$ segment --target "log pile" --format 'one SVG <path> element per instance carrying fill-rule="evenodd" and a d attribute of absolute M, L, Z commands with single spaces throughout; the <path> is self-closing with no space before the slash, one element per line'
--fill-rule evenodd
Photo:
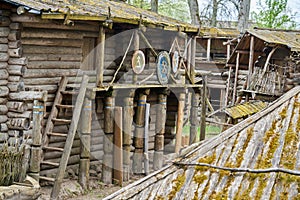
<path fill-rule="evenodd" d="M 8 66 L 7 61 L 9 60 L 8 49 L 8 40 L 7 38 L 10 32 L 10 27 L 9 29 L 10 21 L 9 17 L 10 12 L 7 10 L 0 10 L 2 16 L 1 18 L 2 22 L 0 25 L 0 143 L 2 143 L 8 140 L 9 135 L 8 134 L 8 127 L 6 123 L 8 119 L 7 116 L 8 109 L 6 103 L 7 105 L 7 99 L 9 91 L 9 89 L 7 86 L 9 75 L 8 71 L 7 70 Z"/>

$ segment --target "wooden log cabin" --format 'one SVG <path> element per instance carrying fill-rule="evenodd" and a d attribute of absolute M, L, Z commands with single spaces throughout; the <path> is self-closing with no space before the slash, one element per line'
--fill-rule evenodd
<path fill-rule="evenodd" d="M 195 52 L 196 36 L 200 34 L 199 28 L 161 15 L 130 6 L 122 2 L 110 1 L 94 1 L 6 0 L 0 2 L 0 142 L 21 143 L 25 141 L 31 148 L 31 157 L 28 171 L 30 175 L 41 181 L 55 181 L 53 197 L 57 196 L 57 189 L 64 175 L 66 164 L 71 174 L 78 173 L 80 183 L 84 188 L 88 187 L 89 168 L 101 174 L 101 180 L 106 183 L 111 183 L 113 179 L 120 183 L 129 179 L 132 173 L 141 174 L 153 169 L 160 169 L 164 163 L 164 153 L 178 153 L 183 145 L 191 144 L 200 139 L 198 135 L 200 102 L 202 83 L 195 81 L 196 77 L 195 64 Z M 190 137 L 182 135 L 183 124 L 190 120 Z M 205 115 L 201 119 L 202 128 L 205 132 Z M 205 106 L 201 109 L 205 113 Z"/>
<path fill-rule="evenodd" d="M 229 70 L 230 75 L 228 80 L 227 91 L 228 101 L 226 101 L 228 105 L 236 105 L 242 102 L 246 102 L 254 100 L 261 100 L 269 102 L 277 98 L 295 86 L 299 84 L 299 80 L 298 76 L 299 72 L 299 51 L 300 47 L 299 38 L 299 31 L 262 29 L 258 29 L 249 30 L 245 33 L 235 48 L 226 65 Z"/>

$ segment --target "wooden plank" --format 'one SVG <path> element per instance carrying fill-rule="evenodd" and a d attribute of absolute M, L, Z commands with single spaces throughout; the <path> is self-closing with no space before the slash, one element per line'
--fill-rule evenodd
<path fill-rule="evenodd" d="M 239 64 L 240 60 L 239 62 L 240 55 L 241 54 L 237 53 L 235 70 L 235 74 L 234 85 L 232 99 L 231 105 L 234 105 L 235 103 L 237 91 L 237 84 L 238 78 L 239 68 L 240 62 Z"/>
<path fill-rule="evenodd" d="M 149 143 L 148 145 L 149 139 L 149 126 L 150 110 L 150 104 L 148 103 L 146 104 L 145 115 L 145 121 L 144 138 L 144 167 L 145 175 L 148 175 L 149 173 L 149 160 L 148 149 Z"/>
<path fill-rule="evenodd" d="M 207 81 L 207 77 L 205 76 L 202 77 L 203 81 L 203 84 L 201 100 L 201 113 L 200 130 L 200 141 L 204 140 L 205 138 L 206 122 L 206 104 L 207 100 L 206 102 L 207 96 L 207 85 L 206 87 Z"/>
<path fill-rule="evenodd" d="M 96 67 L 97 73 L 97 86 L 102 86 L 103 84 L 104 65 L 105 49 L 105 31 L 103 26 L 100 26 L 99 35 L 97 43 L 98 43 L 97 54 L 98 54 L 97 58 L 98 58 L 96 63 L 97 69 Z"/>
<path fill-rule="evenodd" d="M 114 112 L 115 119 L 114 134 L 114 155 L 113 160 L 114 158 L 113 166 L 114 164 L 113 173 L 113 177 L 114 183 L 119 185 L 122 186 L 123 182 L 123 163 L 122 140 L 122 107 L 115 107 Z"/>
<path fill-rule="evenodd" d="M 248 87 L 250 86 L 251 78 L 253 69 L 254 57 L 254 36 L 251 36 L 250 45 L 249 63 L 248 70 L 247 84 L 246 89 L 250 89 Z"/>

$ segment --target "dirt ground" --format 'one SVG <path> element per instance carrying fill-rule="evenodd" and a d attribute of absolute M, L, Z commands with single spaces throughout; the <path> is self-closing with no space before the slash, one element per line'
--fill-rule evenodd
<path fill-rule="evenodd" d="M 99 200 L 113 193 L 121 188 L 120 186 L 111 184 L 107 185 L 102 183 L 99 179 L 93 177 L 90 181 L 90 188 L 88 191 L 84 191 L 78 183 L 77 180 L 67 180 L 63 182 L 62 187 L 59 198 L 61 200 L 86 200 L 84 199 L 91 200 Z M 43 186 L 41 190 L 41 194 L 38 199 L 39 200 L 49 200 L 52 188 L 52 186 Z M 143 177 L 132 177 L 132 180 L 123 183 L 123 187 L 141 178 Z"/>

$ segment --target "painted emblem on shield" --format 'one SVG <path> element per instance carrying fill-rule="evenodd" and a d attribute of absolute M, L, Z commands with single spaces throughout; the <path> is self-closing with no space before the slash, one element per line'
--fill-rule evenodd
<path fill-rule="evenodd" d="M 137 50 L 133 55 L 132 60 L 132 67 L 133 71 L 137 74 L 139 74 L 144 70 L 145 64 L 145 58 L 144 54 L 141 50 Z"/>
<path fill-rule="evenodd" d="M 170 58 L 168 52 L 164 51 L 161 51 L 158 56 L 157 71 L 157 75 L 159 82 L 163 85 L 168 83 L 168 81 L 170 73 L 171 67 Z"/>
<path fill-rule="evenodd" d="M 172 69 L 173 73 L 176 73 L 178 71 L 179 61 L 179 55 L 178 51 L 174 51 L 173 55 L 172 56 Z"/>

